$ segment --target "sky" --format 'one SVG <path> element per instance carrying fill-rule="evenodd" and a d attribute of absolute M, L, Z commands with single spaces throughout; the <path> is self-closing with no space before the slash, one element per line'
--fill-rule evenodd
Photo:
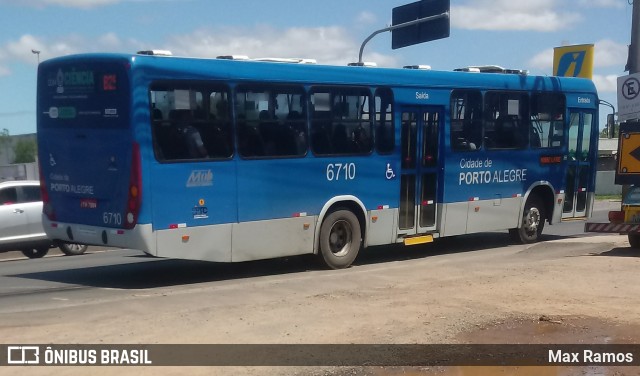
<path fill-rule="evenodd" d="M 282 57 L 315 58 L 318 63 L 343 65 L 357 60 L 361 43 L 371 32 L 390 26 L 392 8 L 412 2 L 408 0 L 326 0 L 318 1 L 278 0 L 0 0 L 0 130 L 7 129 L 11 135 L 34 133 L 36 129 L 36 75 L 38 62 L 62 55 L 89 52 L 116 52 L 133 53 L 140 50 L 157 49 L 171 50 L 174 55 L 198 57 L 238 54 L 254 57 Z M 391 50 L 391 33 L 378 34 L 364 49 L 364 61 L 373 61 L 384 67 L 401 67 L 405 65 L 426 64 L 437 70 L 446 70 L 475 65 L 498 65 L 508 68 L 529 70 L 530 74 L 552 75 L 553 47 L 578 44 L 595 44 L 594 79 L 600 98 L 616 106 L 616 78 L 624 74 L 631 27 L 632 0 L 451 0 L 451 32 L 449 38 L 399 49 Z M 610 107 L 601 107 L 601 129 Z"/>

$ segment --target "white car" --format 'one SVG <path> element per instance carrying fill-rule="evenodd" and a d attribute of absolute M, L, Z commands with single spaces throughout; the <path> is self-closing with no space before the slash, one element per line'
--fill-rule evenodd
<path fill-rule="evenodd" d="M 30 258 L 40 258 L 47 254 L 49 249 L 57 246 L 67 255 L 78 255 L 83 253 L 88 249 L 86 245 L 59 242 L 49 239 L 45 233 L 42 222 L 42 212 L 43 204 L 41 200 L 40 181 L 8 181 L 0 183 L 0 251 L 20 250 L 26 256 Z"/>

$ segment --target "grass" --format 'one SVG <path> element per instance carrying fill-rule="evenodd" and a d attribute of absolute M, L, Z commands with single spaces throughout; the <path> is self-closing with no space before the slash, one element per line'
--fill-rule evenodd
<path fill-rule="evenodd" d="M 617 194 L 619 195 L 596 195 L 596 200 L 621 200 L 621 195 Z"/>

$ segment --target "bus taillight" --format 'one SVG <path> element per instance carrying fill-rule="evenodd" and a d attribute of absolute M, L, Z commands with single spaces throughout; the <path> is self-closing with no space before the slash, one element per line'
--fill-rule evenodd
<path fill-rule="evenodd" d="M 141 203 L 141 165 L 140 148 L 138 143 L 133 143 L 132 157 L 130 177 L 127 202 L 125 228 L 130 229 L 136 225 Z"/>

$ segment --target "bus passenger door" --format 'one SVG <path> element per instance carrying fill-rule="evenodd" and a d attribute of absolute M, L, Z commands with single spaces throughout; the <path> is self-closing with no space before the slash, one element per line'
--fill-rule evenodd
<path fill-rule="evenodd" d="M 568 136 L 568 158 L 565 191 L 565 197 L 562 218 L 577 218 L 586 216 L 588 196 L 588 192 L 593 191 L 593 187 L 591 187 L 591 172 L 593 167 L 590 160 L 592 137 L 592 131 L 594 116 L 592 112 L 577 110 L 571 110 L 570 115 L 570 122 Z"/>
<path fill-rule="evenodd" d="M 402 110 L 401 115 L 401 155 L 402 161 L 400 202 L 398 224 L 398 236 L 409 236 L 431 232 L 436 229 L 437 207 L 436 201 L 437 191 L 439 130 L 442 124 L 444 112 L 442 108 L 432 107 L 421 107 Z"/>

